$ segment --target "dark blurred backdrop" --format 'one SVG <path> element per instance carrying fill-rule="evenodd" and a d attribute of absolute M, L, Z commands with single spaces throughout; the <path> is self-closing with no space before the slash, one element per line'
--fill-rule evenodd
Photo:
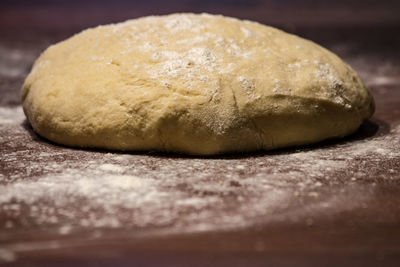
<path fill-rule="evenodd" d="M 103 0 L 85 0 L 81 1 L 65 0 L 0 0 L 0 32 L 6 27 L 8 32 L 11 28 L 16 31 L 30 29 L 35 32 L 67 30 L 74 31 L 100 24 L 105 24 L 153 14 L 166 14 L 176 12 L 207 12 L 249 19 L 280 27 L 293 32 L 298 28 L 331 27 L 365 27 L 400 26 L 400 0 L 337 0 L 333 1 L 325 0 L 198 0 L 142 0 L 138 1 L 118 0 L 109 1 Z"/>

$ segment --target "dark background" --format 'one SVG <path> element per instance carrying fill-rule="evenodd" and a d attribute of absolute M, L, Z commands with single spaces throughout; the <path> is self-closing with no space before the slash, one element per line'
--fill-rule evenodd
<path fill-rule="evenodd" d="M 0 5 L 0 30 L 26 31 L 28 29 L 36 32 L 67 30 L 74 31 L 95 25 L 121 21 L 142 16 L 156 14 L 165 14 L 177 12 L 205 12 L 255 20 L 263 23 L 282 27 L 293 32 L 300 28 L 359 27 L 398 27 L 400 23 L 400 1 L 392 0 L 338 0 L 334 1 L 324 0 L 271 0 L 267 1 L 257 0 L 173 0 L 166 1 L 158 0 L 133 1 L 121 0 L 108 1 L 104 0 L 86 0 L 82 1 L 48 0 L 26 1 L 1 0 Z"/>

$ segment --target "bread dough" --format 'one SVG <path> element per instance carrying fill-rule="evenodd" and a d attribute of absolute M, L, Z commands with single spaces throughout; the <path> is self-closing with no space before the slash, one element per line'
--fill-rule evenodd
<path fill-rule="evenodd" d="M 165 16 L 151 16 L 89 29 L 48 48 L 35 63 L 22 88 L 22 99 L 24 111 L 34 130 L 42 136 L 57 143 L 69 146 L 102 148 L 116 150 L 149 151 L 162 151 L 201 155 L 264 150 L 315 143 L 322 140 L 343 137 L 355 131 L 363 121 L 373 114 L 374 104 L 369 90 L 364 86 L 356 72 L 334 54 L 312 42 L 259 23 L 206 14 L 174 14 Z"/>

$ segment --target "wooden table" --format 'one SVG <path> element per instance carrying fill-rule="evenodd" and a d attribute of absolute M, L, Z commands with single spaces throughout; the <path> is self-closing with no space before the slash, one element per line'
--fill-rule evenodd
<path fill-rule="evenodd" d="M 172 1 L 167 5 L 160 0 L 133 5 L 121 0 L 113 3 L 88 1 L 75 5 L 45 1 L 4 2 L 0 6 L 0 264 L 15 266 L 113 266 L 124 265 L 147 266 L 311 266 L 400 266 L 400 33 L 399 5 L 393 1 L 360 5 L 360 1 L 338 1 L 333 4 L 300 4 L 296 1 L 279 2 L 247 1 Z M 247 18 L 274 25 L 320 43 L 336 53 L 357 70 L 374 95 L 377 109 L 373 118 L 363 124 L 358 132 L 344 140 L 327 142 L 314 146 L 259 153 L 210 158 L 197 158 L 155 153 L 123 153 L 65 148 L 49 142 L 36 135 L 25 120 L 19 104 L 19 89 L 34 60 L 45 47 L 89 26 L 122 20 L 152 13 L 187 11 L 205 11 Z"/>

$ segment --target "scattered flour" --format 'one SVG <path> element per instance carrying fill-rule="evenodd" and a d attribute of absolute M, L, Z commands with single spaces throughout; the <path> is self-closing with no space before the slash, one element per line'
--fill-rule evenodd
<path fill-rule="evenodd" d="M 4 107 L 0 106 L 0 125 L 5 124 L 11 124 L 22 123 L 25 118 L 25 116 L 23 113 L 21 106 L 13 107 Z"/>
<path fill-rule="evenodd" d="M 242 227 L 278 220 L 284 215 L 295 220 L 309 209 L 333 212 L 337 209 L 342 191 L 336 192 L 334 197 L 332 192 L 337 184 L 365 182 L 365 177 L 374 177 L 370 183 L 375 183 L 377 179 L 398 179 L 399 166 L 393 163 L 400 160 L 400 126 L 393 127 L 389 133 L 359 140 L 355 140 L 326 147 L 256 155 L 240 158 L 181 158 L 152 155 L 143 155 L 112 153 L 67 149 L 32 140 L 28 132 L 21 124 L 24 118 L 20 107 L 2 107 L 0 111 L 0 145 L 2 149 L 0 156 L 0 217 L 8 219 L 0 222 L 0 227 L 9 231 L 26 227 L 41 229 L 54 229 L 61 235 L 67 235 L 83 229 L 140 229 L 141 233 L 159 231 L 175 232 L 216 230 Z M 383 164 L 390 165 L 390 174 L 379 174 Z M 310 199 L 314 204 L 306 206 L 298 198 Z M 285 209 L 289 204 L 297 208 L 285 215 Z M 361 203 L 368 194 L 358 196 Z M 328 185 L 331 194 L 325 193 Z"/>
<path fill-rule="evenodd" d="M 321 217 L 365 207 L 374 199 L 375 184 L 399 180 L 400 166 L 400 126 L 393 128 L 389 134 L 335 145 L 322 148 L 306 149 L 237 158 L 183 158 L 152 155 L 109 153 L 61 148 L 32 140 L 18 122 L 13 124 L 0 124 L 0 218 L 0 233 L 5 241 L 28 230 L 40 236 L 42 232 L 55 238 L 59 236 L 80 236 L 84 233 L 92 238 L 106 238 L 117 231 L 129 236 L 150 236 L 189 232 L 214 231 L 255 227 L 281 221 L 288 222 L 302 222 L 309 227 L 319 222 L 315 215 Z M 0 250 L 0 262 L 14 262 L 21 251 L 36 251 L 42 249 L 60 249 L 61 242 L 14 243 Z M 388 172 L 382 173 L 382 168 L 387 168 Z M 72 245 L 65 241 L 62 246 Z"/>
<path fill-rule="evenodd" d="M 99 166 L 100 169 L 104 171 L 119 172 L 125 171 L 123 170 L 125 169 L 120 166 L 113 164 L 103 164 Z"/>

